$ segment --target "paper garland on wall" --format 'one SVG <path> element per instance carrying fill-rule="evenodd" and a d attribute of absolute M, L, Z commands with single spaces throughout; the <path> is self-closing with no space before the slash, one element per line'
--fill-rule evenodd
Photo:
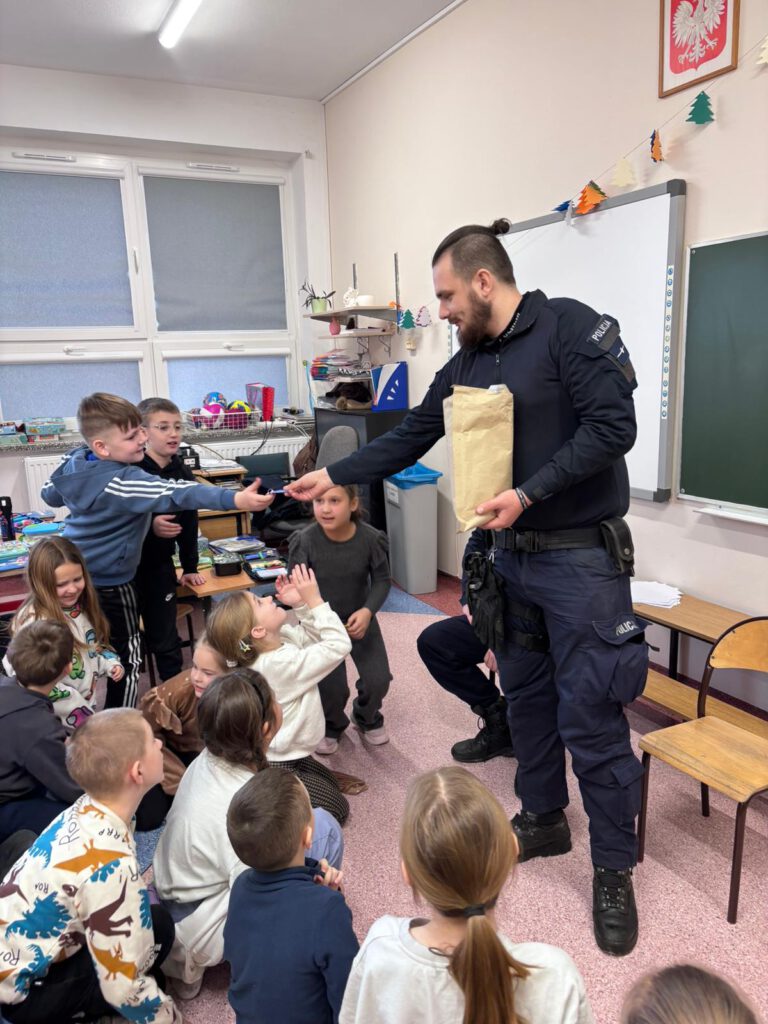
<path fill-rule="evenodd" d="M 602 202 L 606 197 L 606 193 L 591 179 L 582 190 L 578 202 L 575 207 L 575 213 L 582 215 L 588 213 Z"/>
<path fill-rule="evenodd" d="M 695 98 L 693 102 L 688 116 L 686 120 L 700 125 L 714 121 L 714 116 L 712 111 L 710 98 L 706 92 L 702 90 Z"/>
<path fill-rule="evenodd" d="M 663 162 L 664 159 L 662 151 L 660 134 L 658 130 L 654 130 L 651 135 L 650 139 L 651 157 L 655 163 Z"/>
<path fill-rule="evenodd" d="M 757 59 L 756 64 L 759 65 L 768 65 L 768 37 L 767 35 L 762 45 L 761 51 Z"/>
<path fill-rule="evenodd" d="M 637 181 L 632 165 L 628 159 L 624 156 L 618 163 L 612 180 L 612 184 L 617 187 L 625 187 L 635 185 Z"/>

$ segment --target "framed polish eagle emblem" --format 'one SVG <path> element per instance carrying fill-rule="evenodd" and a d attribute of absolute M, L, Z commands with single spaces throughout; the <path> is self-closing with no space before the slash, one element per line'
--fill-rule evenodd
<path fill-rule="evenodd" d="M 660 33 L 659 96 L 664 97 L 736 68 L 738 39 L 739 0 L 660 0 Z"/>

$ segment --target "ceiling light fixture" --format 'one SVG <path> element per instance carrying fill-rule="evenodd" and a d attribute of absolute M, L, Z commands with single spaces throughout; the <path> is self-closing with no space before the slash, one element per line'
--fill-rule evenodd
<path fill-rule="evenodd" d="M 158 33 L 158 40 L 162 46 L 169 49 L 174 47 L 192 19 L 203 0 L 175 0 L 168 12 Z"/>

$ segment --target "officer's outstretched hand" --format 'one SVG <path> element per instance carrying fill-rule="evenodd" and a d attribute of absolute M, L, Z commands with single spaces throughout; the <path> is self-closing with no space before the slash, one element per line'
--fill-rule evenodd
<path fill-rule="evenodd" d="M 323 468 L 306 474 L 295 481 L 285 486 L 285 494 L 299 501 L 309 501 L 321 495 L 334 485 L 328 473 L 327 469 Z"/>
<path fill-rule="evenodd" d="M 492 514 L 493 518 L 482 525 L 481 529 L 490 529 L 495 530 L 509 528 L 524 511 L 523 507 L 514 489 L 509 489 L 478 506 L 476 510 L 478 515 Z"/>
<path fill-rule="evenodd" d="M 274 494 L 261 494 L 257 491 L 261 484 L 260 478 L 256 478 L 251 485 L 237 492 L 234 497 L 236 508 L 241 511 L 250 511 L 254 512 L 261 511 L 270 505 L 274 500 Z"/>

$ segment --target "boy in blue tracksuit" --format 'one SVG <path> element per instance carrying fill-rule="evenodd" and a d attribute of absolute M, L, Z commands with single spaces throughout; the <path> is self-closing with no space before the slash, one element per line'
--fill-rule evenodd
<path fill-rule="evenodd" d="M 98 392 L 82 399 L 78 409 L 78 425 L 86 443 L 69 454 L 42 488 L 41 498 L 52 507 L 66 506 L 70 511 L 63 533 L 81 549 L 110 626 L 110 639 L 127 671 L 123 682 L 108 681 L 106 706 L 135 706 L 141 658 L 138 605 L 133 581 L 141 555 L 142 544 L 154 514 L 196 508 L 260 511 L 272 502 L 272 496 L 258 494 L 259 479 L 239 493 L 186 480 L 166 480 L 143 471 L 138 465 L 144 457 L 147 436 L 136 406 L 117 396 Z"/>

